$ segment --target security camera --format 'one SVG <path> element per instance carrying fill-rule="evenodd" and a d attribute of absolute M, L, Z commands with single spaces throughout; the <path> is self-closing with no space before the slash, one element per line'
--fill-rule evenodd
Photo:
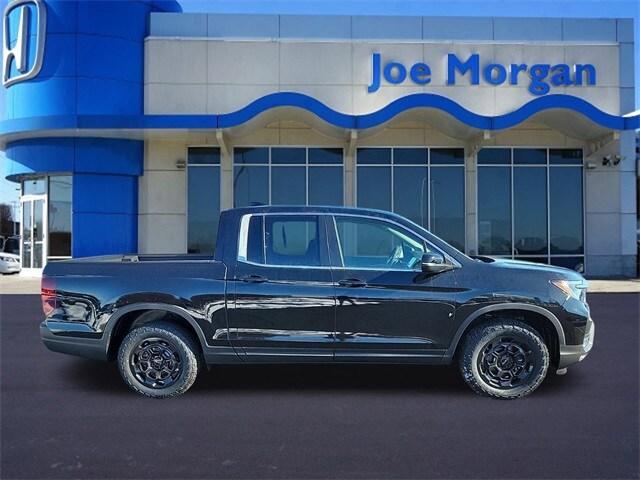
<path fill-rule="evenodd" d="M 609 155 L 604 156 L 602 160 L 602 165 L 605 166 L 609 166 L 612 164 L 612 160 L 613 156 L 611 154 L 607 154 Z"/>
<path fill-rule="evenodd" d="M 614 157 L 613 161 L 613 165 L 616 166 L 625 158 L 617 153 Z"/>

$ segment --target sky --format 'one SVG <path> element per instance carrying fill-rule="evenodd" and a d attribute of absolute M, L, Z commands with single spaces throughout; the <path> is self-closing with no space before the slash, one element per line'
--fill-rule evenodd
<path fill-rule="evenodd" d="M 302 14 L 345 15 L 395 15 L 436 16 L 488 16 L 511 17 L 558 17 L 581 18 L 634 18 L 635 30 L 635 46 L 640 45 L 640 0 L 499 0 L 331 0 L 179 0 L 185 12 L 242 13 Z M 2 156 L 0 151 L 0 203 L 8 203 L 18 200 L 18 193 L 15 188 L 16 184 L 7 182 L 2 174 L 4 168 Z M 640 109 L 640 48 L 636 47 L 635 64 L 636 109 Z M 4 89 L 0 86 L 0 117 L 4 116 Z M 0 0 L 0 8 L 4 9 L 7 0 Z"/>

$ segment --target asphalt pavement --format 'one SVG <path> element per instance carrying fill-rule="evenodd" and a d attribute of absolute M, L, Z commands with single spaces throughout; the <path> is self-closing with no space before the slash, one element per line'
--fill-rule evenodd
<path fill-rule="evenodd" d="M 49 352 L 39 341 L 38 327 L 41 317 L 39 298 L 33 295 L 0 295 L 0 478 L 507 478 L 639 478 L 639 338 L 640 294 L 591 294 L 590 301 L 596 325 L 596 343 L 590 356 L 563 376 L 551 375 L 532 396 L 516 401 L 502 401 L 478 397 L 467 388 L 454 368 L 411 366 L 239 366 L 216 368 L 201 375 L 194 387 L 181 398 L 159 401 L 139 397 L 125 388 L 114 364 L 95 362 Z"/>

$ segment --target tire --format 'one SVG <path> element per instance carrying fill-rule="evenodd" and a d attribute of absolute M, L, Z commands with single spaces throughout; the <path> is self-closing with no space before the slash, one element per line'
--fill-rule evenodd
<path fill-rule="evenodd" d="M 173 324 L 159 321 L 149 323 L 131 330 L 124 339 L 119 347 L 117 360 L 120 373 L 126 384 L 134 391 L 145 396 L 159 399 L 178 396 L 187 391 L 195 382 L 199 369 L 198 346 L 186 331 Z"/>
<path fill-rule="evenodd" d="M 523 397 L 533 392 L 542 382 L 546 376 L 550 361 L 549 350 L 538 332 L 528 325 L 517 320 L 499 319 L 490 323 L 486 323 L 474 328 L 466 335 L 459 359 L 459 366 L 464 380 L 475 392 L 482 395 L 500 399 L 514 399 Z"/>

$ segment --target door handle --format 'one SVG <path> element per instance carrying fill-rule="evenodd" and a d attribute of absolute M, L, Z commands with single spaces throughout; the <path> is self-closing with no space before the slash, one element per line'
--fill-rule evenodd
<path fill-rule="evenodd" d="M 345 279 L 338 281 L 338 285 L 344 287 L 364 287 L 367 285 L 366 282 L 362 281 L 363 280 L 352 278 L 348 278 L 350 279 Z"/>
<path fill-rule="evenodd" d="M 259 275 L 248 275 L 246 276 L 240 277 L 240 280 L 247 283 L 262 283 L 267 281 L 267 279 L 266 278 Z"/>

